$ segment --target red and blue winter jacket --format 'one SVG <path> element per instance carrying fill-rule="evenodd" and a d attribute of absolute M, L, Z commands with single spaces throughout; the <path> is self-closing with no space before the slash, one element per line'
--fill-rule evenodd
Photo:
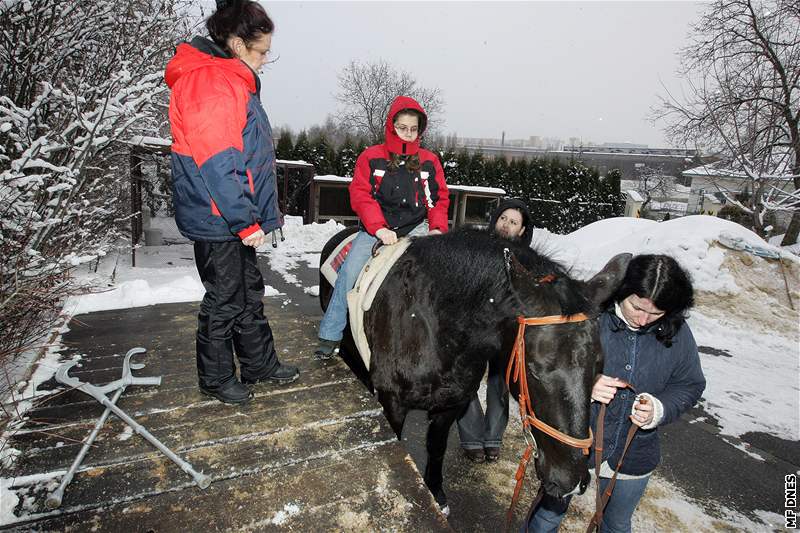
<path fill-rule="evenodd" d="M 173 196 L 176 222 L 182 234 L 193 241 L 230 241 L 244 238 L 260 229 L 267 233 L 278 228 L 284 223 L 278 205 L 275 171 L 275 155 L 271 126 L 259 99 L 260 83 L 255 72 L 240 60 L 229 56 L 208 39 L 197 37 L 190 43 L 181 43 L 166 68 L 165 79 L 171 90 L 169 114 L 173 140 L 171 158 L 173 182 Z"/>

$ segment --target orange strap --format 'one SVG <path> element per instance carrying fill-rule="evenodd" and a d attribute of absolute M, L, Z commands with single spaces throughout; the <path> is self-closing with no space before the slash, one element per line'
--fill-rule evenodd
<path fill-rule="evenodd" d="M 517 320 L 519 325 L 506 373 L 506 384 L 510 385 L 513 373 L 513 381 L 519 383 L 519 393 L 518 400 L 523 428 L 523 432 L 532 425 L 547 435 L 563 443 L 583 450 L 584 455 L 588 455 L 593 442 L 592 431 L 589 427 L 589 437 L 584 439 L 578 439 L 562 432 L 537 418 L 532 407 L 527 381 L 524 334 L 527 325 L 549 325 L 581 322 L 587 320 L 588 316 L 582 313 L 569 316 L 555 315 L 528 318 L 519 316 Z M 516 483 L 511 503 L 507 511 L 506 522 L 506 532 L 510 529 L 515 507 L 518 501 L 527 467 L 533 453 L 534 443 L 528 443 L 515 475 Z M 544 492 L 541 487 L 536 500 L 541 498 Z"/>
<path fill-rule="evenodd" d="M 588 438 L 579 439 L 566 434 L 537 418 L 532 406 L 527 380 L 527 374 L 525 370 L 525 330 L 527 325 L 547 325 L 582 322 L 588 319 L 587 315 L 581 313 L 570 316 L 556 315 L 529 318 L 518 317 L 519 328 L 507 369 L 506 376 L 506 384 L 510 385 L 513 373 L 513 381 L 519 383 L 519 396 L 518 400 L 523 429 L 529 426 L 535 427 L 544 433 L 567 445 L 578 448 L 582 448 L 585 455 L 589 455 L 589 450 L 593 442 L 593 436 L 590 428 Z"/>
<path fill-rule="evenodd" d="M 509 530 L 511 522 L 513 519 L 514 511 L 520 495 L 528 463 L 529 463 L 533 450 L 533 445 L 529 443 L 525 450 L 515 475 L 516 482 L 515 487 L 510 505 L 507 511 L 506 520 L 506 531 Z"/>

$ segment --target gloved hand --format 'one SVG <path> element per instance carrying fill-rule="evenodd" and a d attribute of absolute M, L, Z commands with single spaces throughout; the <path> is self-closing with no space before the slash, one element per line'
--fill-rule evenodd
<path fill-rule="evenodd" d="M 243 239 L 242 238 L 242 243 L 247 246 L 251 246 L 257 248 L 266 242 L 266 236 L 263 230 L 259 229 L 259 230 Z"/>
<path fill-rule="evenodd" d="M 383 245 L 388 245 L 395 244 L 398 240 L 397 236 L 395 232 L 387 228 L 381 228 L 377 230 L 375 236 L 382 241 Z"/>

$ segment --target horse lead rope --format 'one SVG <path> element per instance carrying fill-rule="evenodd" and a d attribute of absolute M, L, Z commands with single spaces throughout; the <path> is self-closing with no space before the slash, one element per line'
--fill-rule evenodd
<path fill-rule="evenodd" d="M 515 475 L 516 483 L 511 503 L 507 512 L 506 529 L 508 531 L 521 490 L 528 463 L 532 455 L 538 456 L 538 451 L 533 452 L 536 446 L 535 441 L 530 430 L 531 425 L 547 435 L 563 443 L 583 450 L 584 455 L 588 455 L 593 441 L 591 429 L 589 427 L 589 437 L 584 439 L 577 439 L 562 432 L 537 418 L 532 406 L 527 381 L 525 358 L 525 346 L 524 333 L 527 325 L 549 325 L 581 322 L 587 320 L 588 316 L 582 313 L 569 316 L 557 315 L 530 318 L 521 316 L 517 318 L 519 326 L 506 373 L 506 384 L 510 386 L 512 374 L 514 382 L 519 382 L 519 396 L 518 400 L 523 431 L 527 445 Z M 552 281 L 544 278 L 540 281 Z M 539 499 L 543 492 L 540 489 Z"/>
<path fill-rule="evenodd" d="M 602 462 L 602 458 L 604 431 L 604 420 L 608 404 L 602 403 L 598 417 L 597 432 L 597 438 L 595 442 L 595 470 L 596 492 L 596 510 L 587 527 L 586 533 L 591 533 L 599 530 L 603 515 L 603 511 L 609 500 L 617 479 L 618 474 L 627 451 L 632 440 L 639 426 L 631 424 L 627 434 L 625 444 L 623 450 L 612 477 L 607 485 L 606 490 L 601 493 L 600 484 L 600 473 Z M 620 388 L 629 388 L 635 393 L 635 388 L 627 382 L 625 386 Z"/>

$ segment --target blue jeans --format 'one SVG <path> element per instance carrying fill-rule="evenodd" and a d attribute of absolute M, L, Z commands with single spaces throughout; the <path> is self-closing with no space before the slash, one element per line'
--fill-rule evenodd
<path fill-rule="evenodd" d="M 377 238 L 364 231 L 359 231 L 355 238 L 348 254 L 338 273 L 331 299 L 321 322 L 318 335 L 320 339 L 340 342 L 343 336 L 343 332 L 348 320 L 347 300 L 346 295 L 354 286 L 362 269 L 370 258 L 372 248 Z M 412 230 L 408 236 L 426 235 L 428 231 L 428 223 L 426 221 L 421 223 Z"/>
<path fill-rule="evenodd" d="M 466 411 L 457 422 L 461 446 L 465 449 L 482 449 L 486 447 L 500 447 L 509 416 L 509 398 L 502 372 L 498 370 L 495 374 L 490 373 L 487 378 L 486 397 L 487 407 L 485 417 L 476 391 Z"/>
<path fill-rule="evenodd" d="M 642 478 L 630 479 L 617 479 L 615 486 L 604 512 L 600 529 L 600 533 L 631 533 L 631 518 L 645 490 L 650 476 Z M 554 533 L 558 531 L 561 522 L 567 510 L 571 497 L 558 499 L 545 495 L 533 515 L 526 531 L 533 533 Z M 605 490 L 611 479 L 601 477 L 600 482 L 601 491 Z M 526 532 L 524 523 L 521 532 Z"/>

